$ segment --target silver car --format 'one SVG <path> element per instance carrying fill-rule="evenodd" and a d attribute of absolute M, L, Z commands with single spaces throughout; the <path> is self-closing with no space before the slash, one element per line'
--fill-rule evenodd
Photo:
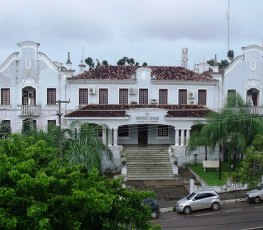
<path fill-rule="evenodd" d="M 214 190 L 210 189 L 206 189 L 204 190 L 200 190 L 196 191 L 181 199 L 176 203 L 176 211 L 181 213 L 188 214 L 192 211 L 197 210 L 210 208 L 215 211 L 219 209 L 220 207 L 220 199 L 218 194 Z"/>
<path fill-rule="evenodd" d="M 263 184 L 260 185 L 255 189 L 247 192 L 246 195 L 247 201 L 255 203 L 260 203 L 263 199 Z"/>

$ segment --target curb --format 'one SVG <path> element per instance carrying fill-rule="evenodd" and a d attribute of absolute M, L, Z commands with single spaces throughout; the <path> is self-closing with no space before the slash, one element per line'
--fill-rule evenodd
<path fill-rule="evenodd" d="M 221 205 L 228 204 L 230 204 L 240 202 L 245 202 L 246 200 L 246 198 L 240 198 L 236 199 L 224 200 L 221 201 Z M 172 212 L 174 211 L 174 207 L 166 207 L 164 208 L 160 208 L 160 212 L 163 213 Z"/>

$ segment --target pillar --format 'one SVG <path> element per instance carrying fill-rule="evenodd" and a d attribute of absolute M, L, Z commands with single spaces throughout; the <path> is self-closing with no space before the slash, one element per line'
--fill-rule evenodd
<path fill-rule="evenodd" d="M 185 134 L 184 130 L 185 131 L 184 129 L 181 129 L 181 144 L 179 145 L 184 146 L 185 144 L 184 143 L 185 137 L 184 133 Z"/>
<path fill-rule="evenodd" d="M 112 146 L 112 130 L 110 127 L 108 134 L 108 146 Z"/>
<path fill-rule="evenodd" d="M 190 137 L 190 129 L 186 129 L 186 145 L 188 145 Z"/>
<path fill-rule="evenodd" d="M 105 146 L 107 143 L 107 134 L 106 130 L 107 132 L 106 127 L 103 126 L 102 129 L 102 141 Z"/>
<path fill-rule="evenodd" d="M 174 128 L 175 132 L 175 146 L 178 146 L 179 144 L 179 130 L 176 128 Z"/>
<path fill-rule="evenodd" d="M 113 138 L 114 136 L 113 141 L 113 145 L 116 146 L 117 146 L 118 132 L 118 127 L 114 127 L 113 130 Z"/>

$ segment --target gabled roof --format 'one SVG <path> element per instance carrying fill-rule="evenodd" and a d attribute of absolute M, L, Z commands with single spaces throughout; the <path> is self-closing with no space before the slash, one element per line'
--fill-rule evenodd
<path fill-rule="evenodd" d="M 84 107 L 80 109 L 65 115 L 65 117 L 125 117 L 127 116 L 126 111 L 129 110 L 134 109 L 149 108 L 164 109 L 168 111 L 166 117 L 206 117 L 206 116 L 210 111 L 207 107 L 199 105 L 160 105 L 138 104 L 120 105 L 118 104 L 92 104 Z"/>
<path fill-rule="evenodd" d="M 134 66 L 100 66 L 90 70 L 69 78 L 67 79 L 74 80 L 84 79 L 89 80 L 115 80 L 134 79 L 136 76 L 136 70 L 141 67 Z M 211 75 L 199 74 L 187 69 L 182 67 L 160 66 L 148 66 L 144 68 L 150 69 L 151 73 L 152 79 L 157 80 L 165 80 L 186 81 L 215 81 Z"/>

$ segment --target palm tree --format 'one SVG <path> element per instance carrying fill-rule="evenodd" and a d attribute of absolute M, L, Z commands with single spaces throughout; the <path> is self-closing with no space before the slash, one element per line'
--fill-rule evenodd
<path fill-rule="evenodd" d="M 201 145 L 210 147 L 212 150 L 219 149 L 219 177 L 221 180 L 221 166 L 222 160 L 227 161 L 231 156 L 233 159 L 233 165 L 235 168 L 239 155 L 243 155 L 245 148 L 251 144 L 253 140 L 255 135 L 263 131 L 263 122 L 259 117 L 249 114 L 249 111 L 246 105 L 242 99 L 240 95 L 228 95 L 227 103 L 220 113 L 212 112 L 207 116 L 207 124 L 202 127 L 199 133 L 200 140 L 196 141 L 198 134 L 192 135 L 191 136 L 189 141 L 190 145 L 197 146 Z"/>
<path fill-rule="evenodd" d="M 191 134 L 191 136 L 188 143 L 186 150 L 188 154 L 189 154 L 196 150 L 198 146 L 199 147 L 204 146 L 205 150 L 205 160 L 207 160 L 208 150 L 208 146 L 210 145 L 209 141 L 211 140 L 205 135 L 207 134 L 202 132 L 202 127 L 203 129 L 204 124 L 198 124 L 194 126 L 193 125 L 194 130 Z"/>
<path fill-rule="evenodd" d="M 100 132 L 100 126 L 86 123 L 81 126 L 80 133 L 75 134 L 74 142 L 71 143 L 68 149 L 65 153 L 65 159 L 69 162 L 73 164 L 82 164 L 89 171 L 95 168 L 101 170 L 102 155 L 105 154 L 109 161 L 113 159 L 111 150 L 98 139 L 98 132 Z"/>

